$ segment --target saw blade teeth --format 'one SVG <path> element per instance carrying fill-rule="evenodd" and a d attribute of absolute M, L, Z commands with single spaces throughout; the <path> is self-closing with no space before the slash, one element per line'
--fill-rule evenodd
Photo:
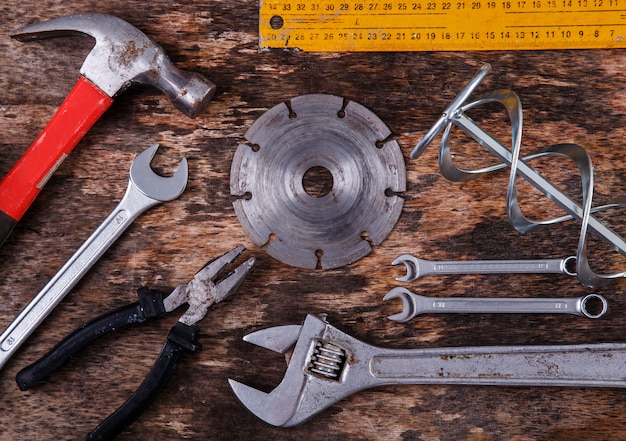
<path fill-rule="evenodd" d="M 354 262 L 371 252 L 371 243 L 361 237 L 362 232 L 367 232 L 372 243 L 377 245 L 383 241 L 398 220 L 404 201 L 396 193 L 405 191 L 406 181 L 404 158 L 397 142 L 389 139 L 391 132 L 375 114 L 358 104 L 333 95 L 313 94 L 293 98 L 287 103 L 281 103 L 270 109 L 255 122 L 245 136 L 248 142 L 260 146 L 256 150 L 250 145 L 241 144 L 236 151 L 231 170 L 231 194 L 241 197 L 234 202 L 235 211 L 244 229 L 258 246 L 266 244 L 273 233 L 277 239 L 267 246 L 267 253 L 284 263 L 303 268 L 337 268 Z M 316 169 L 315 181 L 304 179 Z"/>
<path fill-rule="evenodd" d="M 346 253 L 346 248 L 342 247 L 336 247 L 323 249 L 320 257 L 320 261 L 322 269 L 330 269 L 339 268 L 357 261 L 371 253 L 372 249 L 370 244 L 367 240 L 361 239 L 357 241 L 349 248 L 350 252 Z"/>
<path fill-rule="evenodd" d="M 250 143 L 259 145 L 261 152 L 265 146 L 266 148 L 265 142 L 269 131 L 288 125 L 291 120 L 289 108 L 286 103 L 280 103 L 269 110 L 259 117 L 248 130 L 245 135 L 245 137 Z"/>
<path fill-rule="evenodd" d="M 360 128 L 359 132 L 370 136 L 371 145 L 375 146 L 377 142 L 387 139 L 391 134 L 390 129 L 373 113 L 362 105 L 350 100 L 345 109 L 345 118 L 353 125 Z"/>
<path fill-rule="evenodd" d="M 295 254 L 293 248 L 287 245 L 283 241 L 277 240 L 270 243 L 270 244 L 267 248 L 268 255 L 282 262 L 288 263 L 293 266 L 306 269 L 316 269 L 318 264 L 318 258 L 314 250 L 305 250 L 301 249 Z"/>
<path fill-rule="evenodd" d="M 391 232 L 395 224 L 390 224 L 387 220 L 387 218 L 399 218 L 403 207 L 404 200 L 398 196 L 387 196 L 385 202 L 385 207 L 380 210 L 380 217 L 373 216 L 374 220 L 367 231 L 370 241 L 376 245 L 380 245 Z"/>
<path fill-rule="evenodd" d="M 251 145 L 240 144 L 237 149 L 233 158 L 231 169 L 230 191 L 233 196 L 243 196 L 253 191 L 252 183 L 249 177 L 254 175 L 259 172 L 256 169 L 258 164 L 254 157 L 256 153 Z"/>
<path fill-rule="evenodd" d="M 244 199 L 238 199 L 233 202 L 235 212 L 243 228 L 251 239 L 257 246 L 261 246 L 267 243 L 270 239 L 272 232 L 267 227 L 264 222 L 259 222 L 259 217 L 254 205 L 250 204 L 250 200 Z"/>
<path fill-rule="evenodd" d="M 406 192 L 406 174 L 404 160 L 399 144 L 395 140 L 391 140 L 384 143 L 380 150 L 389 157 L 386 162 L 388 167 L 387 171 L 388 183 L 388 189 L 396 193 Z M 398 166 L 398 164 L 402 164 L 402 166 Z"/>
<path fill-rule="evenodd" d="M 344 98 L 332 95 L 320 94 L 311 94 L 309 95 L 304 95 L 292 98 L 290 101 L 290 107 L 296 115 L 296 118 L 303 119 L 322 117 L 338 117 L 337 115 L 343 108 Z"/>

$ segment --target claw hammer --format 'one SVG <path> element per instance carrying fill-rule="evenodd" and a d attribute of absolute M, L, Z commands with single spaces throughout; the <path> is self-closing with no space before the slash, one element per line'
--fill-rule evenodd
<path fill-rule="evenodd" d="M 173 65 L 161 47 L 132 25 L 114 16 L 99 14 L 75 14 L 24 27 L 11 37 L 21 41 L 26 41 L 82 33 L 92 37 L 97 41 L 80 69 L 81 77 L 42 132 L 13 167 L 0 182 L 0 246 L 2 245 L 50 177 L 81 139 L 111 105 L 116 96 L 130 86 L 137 83 L 155 86 L 166 94 L 174 106 L 190 117 L 195 117 L 204 109 L 215 93 L 215 85 L 199 74 L 181 70 Z"/>

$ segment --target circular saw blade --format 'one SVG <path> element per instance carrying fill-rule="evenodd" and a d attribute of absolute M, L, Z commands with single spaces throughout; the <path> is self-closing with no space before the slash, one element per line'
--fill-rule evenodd
<path fill-rule="evenodd" d="M 239 144 L 231 168 L 231 194 L 240 197 L 233 202 L 235 211 L 245 231 L 258 246 L 266 244 L 274 236 L 267 249 L 268 254 L 281 262 L 297 267 L 312 269 L 320 267 L 324 269 L 337 268 L 354 262 L 372 252 L 370 242 L 379 245 L 394 227 L 401 213 L 404 200 L 395 193 L 405 191 L 406 181 L 404 158 L 397 142 L 388 139 L 391 133 L 387 126 L 373 113 L 361 105 L 333 95 L 313 94 L 296 97 L 267 111 L 250 127 L 245 136 L 249 144 Z M 325 194 L 312 194 L 302 181 L 311 169 L 321 170 L 331 177 L 332 185 Z"/>

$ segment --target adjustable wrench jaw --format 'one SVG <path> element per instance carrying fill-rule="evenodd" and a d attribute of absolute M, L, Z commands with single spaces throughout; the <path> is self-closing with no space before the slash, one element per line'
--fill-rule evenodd
<path fill-rule="evenodd" d="M 302 423 L 338 401 L 358 391 L 372 386 L 368 359 L 356 359 L 353 354 L 358 353 L 366 354 L 371 352 L 372 347 L 340 331 L 326 322 L 324 317 L 308 315 L 302 326 L 283 326 L 266 329 L 247 335 L 244 340 L 284 354 L 295 342 L 295 346 L 284 377 L 280 384 L 268 394 L 231 379 L 228 380 L 235 394 L 245 407 L 259 418 L 271 425 L 286 427 L 294 426 Z"/>
<path fill-rule="evenodd" d="M 323 334 L 324 326 L 306 327 L 306 321 L 304 326 L 281 326 L 265 329 L 245 336 L 243 340 L 280 353 L 284 353 L 296 344 L 284 377 L 280 384 L 269 394 L 250 387 L 233 379 L 229 379 L 229 383 L 236 396 L 248 410 L 267 423 L 276 426 L 289 426 L 288 422 L 297 411 L 301 395 L 308 378 L 301 367 L 305 364 L 310 339 L 309 335 L 315 336 Z"/>

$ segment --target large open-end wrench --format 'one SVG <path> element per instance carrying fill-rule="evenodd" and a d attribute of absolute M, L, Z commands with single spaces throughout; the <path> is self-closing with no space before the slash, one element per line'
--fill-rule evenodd
<path fill-rule="evenodd" d="M 188 176 L 188 167 L 185 157 L 181 160 L 173 177 L 163 177 L 156 174 L 149 165 L 159 146 L 154 144 L 138 155 L 131 165 L 129 182 L 125 195 L 114 210 L 17 317 L 0 337 L 0 369 L 2 367 L 82 277 L 137 217 L 146 210 L 162 202 L 173 200 L 180 196 L 186 187 Z"/>
<path fill-rule="evenodd" d="M 254 414 L 269 424 L 286 427 L 300 424 L 340 400 L 356 392 L 376 386 L 402 384 L 445 384 L 468 385 L 610 387 L 626 388 L 624 372 L 626 364 L 626 343 L 576 345 L 447 347 L 443 348 L 399 350 L 380 348 L 364 343 L 328 324 L 324 318 L 308 315 L 303 325 L 278 326 L 246 335 L 243 340 L 283 354 L 295 344 L 286 373 L 281 383 L 270 393 L 263 392 L 231 379 L 230 384 L 239 400 Z"/>
<path fill-rule="evenodd" d="M 402 282 L 410 282 L 427 275 L 448 275 L 471 274 L 564 274 L 572 276 L 576 276 L 575 266 L 576 256 L 571 256 L 561 259 L 507 260 L 486 260 L 432 261 L 418 258 L 409 254 L 404 254 L 393 260 L 392 265 L 404 264 L 408 274 L 395 279 Z"/>
<path fill-rule="evenodd" d="M 265 393 L 234 380 L 229 380 L 231 387 L 244 406 L 262 420 L 272 425 L 288 427 L 297 425 L 351 394 L 371 387 L 396 384 L 448 384 L 513 386 L 626 387 L 624 372 L 626 365 L 626 343 L 576 345 L 516 346 L 479 346 L 426 349 L 385 349 L 366 344 L 328 324 L 324 318 L 308 315 L 303 325 L 279 326 L 247 334 L 243 340 L 283 354 L 295 344 L 284 379 L 271 393 Z"/>
<path fill-rule="evenodd" d="M 391 289 L 382 300 L 401 299 L 403 306 L 402 312 L 389 316 L 390 321 L 406 322 L 418 315 L 429 313 L 513 313 L 517 314 L 528 313 L 551 313 L 570 314 L 595 319 L 604 316 L 608 310 L 608 303 L 604 297 L 597 294 L 589 294 L 582 297 L 570 298 L 541 298 L 479 297 L 428 297 L 419 295 L 401 287 Z M 596 305 L 597 311 L 592 305 Z"/>

